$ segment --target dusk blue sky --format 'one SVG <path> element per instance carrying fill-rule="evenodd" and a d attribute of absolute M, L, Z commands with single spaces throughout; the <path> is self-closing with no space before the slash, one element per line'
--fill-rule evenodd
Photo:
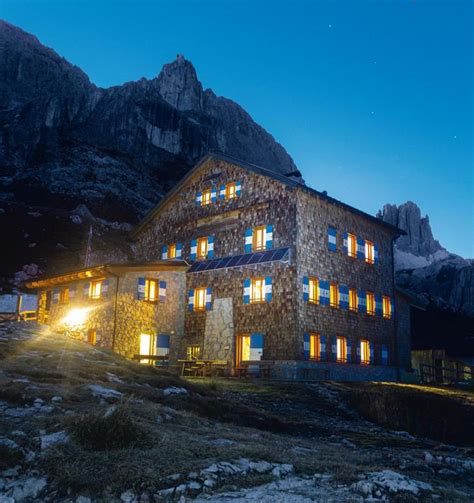
<path fill-rule="evenodd" d="M 449 250 L 467 257 L 474 257 L 473 62 L 473 5 L 471 1 L 298 1 L 144 1 L 0 0 L 0 17 L 36 35 L 45 44 L 85 71 L 96 85 L 105 87 L 144 77 L 152 78 L 179 53 L 193 62 L 203 85 L 239 103 L 286 148 L 311 186 L 373 214 L 386 203 L 416 202 L 429 216 L 435 236 Z"/>

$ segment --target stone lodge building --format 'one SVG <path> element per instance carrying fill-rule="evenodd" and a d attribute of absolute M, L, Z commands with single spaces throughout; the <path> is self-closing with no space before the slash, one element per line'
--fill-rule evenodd
<path fill-rule="evenodd" d="M 291 173 L 286 176 L 221 155 L 209 154 L 200 161 L 132 232 L 136 250 L 136 262 L 125 264 L 105 264 L 30 282 L 27 286 L 40 290 L 38 319 L 56 329 L 81 321 L 75 335 L 125 355 L 168 355 L 169 363 L 188 358 L 227 360 L 230 373 L 243 361 L 274 360 L 274 376 L 287 378 L 376 379 L 396 379 L 398 370 L 410 367 L 408 306 L 395 293 L 393 269 L 393 242 L 403 231 L 302 184 Z"/>

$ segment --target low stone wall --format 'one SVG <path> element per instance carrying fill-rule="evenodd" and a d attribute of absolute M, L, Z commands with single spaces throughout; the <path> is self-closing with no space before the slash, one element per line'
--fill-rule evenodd
<path fill-rule="evenodd" d="M 280 360 L 275 362 L 272 374 L 272 377 L 277 379 L 300 380 L 323 380 L 346 381 L 397 381 L 397 367 L 370 365 L 364 365 L 328 362 L 318 362 L 287 360 Z"/>

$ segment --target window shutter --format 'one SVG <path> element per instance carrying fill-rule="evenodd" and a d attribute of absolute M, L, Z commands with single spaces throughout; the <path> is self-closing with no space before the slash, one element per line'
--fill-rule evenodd
<path fill-rule="evenodd" d="M 346 231 L 343 235 L 343 250 L 344 254 L 348 255 L 348 234 Z"/>
<path fill-rule="evenodd" d="M 165 302 L 167 293 L 167 283 L 164 281 L 159 281 L 159 300 L 161 303 Z"/>
<path fill-rule="evenodd" d="M 379 294 L 375 294 L 375 314 L 378 316 L 382 316 L 383 314 L 383 309 L 382 296 Z"/>
<path fill-rule="evenodd" d="M 335 362 L 337 361 L 337 338 L 336 336 L 332 336 L 331 339 L 332 345 L 331 350 L 332 348 L 331 355 L 331 360 Z"/>
<path fill-rule="evenodd" d="M 194 289 L 190 289 L 188 293 L 188 309 L 189 311 L 193 311 L 194 309 Z"/>
<path fill-rule="evenodd" d="M 72 299 L 76 296 L 77 289 L 77 285 L 71 285 L 69 288 L 69 298 Z"/>
<path fill-rule="evenodd" d="M 361 360 L 361 355 L 360 342 L 360 340 L 356 346 L 356 356 L 355 363 L 357 363 L 359 364 Z"/>
<path fill-rule="evenodd" d="M 207 287 L 206 290 L 206 310 L 211 310 L 212 308 L 212 289 L 211 287 Z"/>
<path fill-rule="evenodd" d="M 374 342 L 370 342 L 369 344 L 370 348 L 370 364 L 374 364 L 375 362 L 374 346 Z"/>
<path fill-rule="evenodd" d="M 199 207 L 202 203 L 202 192 L 197 192 L 196 199 L 196 203 Z"/>
<path fill-rule="evenodd" d="M 362 313 L 366 313 L 367 312 L 366 305 L 367 304 L 366 299 L 366 294 L 365 290 L 359 290 L 357 291 L 358 299 L 358 312 Z"/>
<path fill-rule="evenodd" d="M 377 264 L 379 263 L 379 250 L 377 245 L 374 245 L 374 263 Z"/>
<path fill-rule="evenodd" d="M 363 260 L 365 260 L 365 242 L 363 239 L 357 238 L 357 258 Z"/>
<path fill-rule="evenodd" d="M 182 243 L 177 243 L 176 246 L 176 257 L 177 259 L 181 259 L 182 257 Z"/>
<path fill-rule="evenodd" d="M 266 245 L 266 249 L 269 250 L 273 248 L 273 225 L 267 225 L 266 228 L 265 237 Z"/>
<path fill-rule="evenodd" d="M 309 302 L 309 277 L 305 276 L 303 278 L 303 298 L 304 302 Z"/>
<path fill-rule="evenodd" d="M 90 282 L 85 282 L 83 286 L 83 295 L 85 296 L 89 296 L 90 288 Z"/>
<path fill-rule="evenodd" d="M 272 299 L 272 277 L 268 276 L 266 277 L 265 278 L 265 300 L 266 302 L 270 302 Z"/>
<path fill-rule="evenodd" d="M 245 250 L 244 248 L 245 253 L 251 253 L 252 251 L 252 230 L 251 228 L 247 228 L 245 232 Z"/>
<path fill-rule="evenodd" d="M 237 181 L 236 184 L 236 193 L 237 197 L 240 197 L 242 188 L 242 183 L 239 181 Z"/>
<path fill-rule="evenodd" d="M 214 256 L 214 236 L 210 235 L 209 237 L 208 235 L 208 250 L 207 257 L 208 259 L 212 259 Z"/>
<path fill-rule="evenodd" d="M 326 336 L 320 335 L 320 359 L 321 361 L 325 361 L 327 360 L 326 345 Z"/>
<path fill-rule="evenodd" d="M 159 356 L 168 356 L 169 354 L 170 342 L 170 336 L 166 334 L 158 334 L 156 340 L 156 355 Z"/>
<path fill-rule="evenodd" d="M 343 309 L 348 309 L 349 305 L 349 290 L 347 286 L 345 285 L 340 285 L 339 288 L 339 300 L 340 308 Z"/>
<path fill-rule="evenodd" d="M 328 231 L 328 249 L 333 252 L 337 251 L 337 232 L 335 228 L 329 226 Z"/>
<path fill-rule="evenodd" d="M 137 281 L 137 299 L 139 300 L 143 300 L 145 297 L 145 278 L 143 277 L 139 277 Z"/>
<path fill-rule="evenodd" d="M 214 186 L 212 186 L 211 191 L 211 201 L 212 203 L 216 203 L 217 199 L 217 188 Z"/>
<path fill-rule="evenodd" d="M 243 298 L 244 304 L 250 304 L 250 297 L 251 291 L 250 293 L 251 287 L 251 280 L 248 278 L 244 280 L 244 293 Z"/>
<path fill-rule="evenodd" d="M 222 200 L 224 200 L 226 195 L 226 185 L 221 185 L 219 192 L 219 198 Z"/>
<path fill-rule="evenodd" d="M 388 349 L 387 345 L 382 345 L 382 354 L 381 352 L 382 360 L 382 364 L 384 365 L 388 365 Z"/>
<path fill-rule="evenodd" d="M 60 289 L 58 288 L 56 288 L 53 290 L 52 299 L 53 304 L 57 304 L 59 301 L 60 293 Z"/>
<path fill-rule="evenodd" d="M 106 295 L 107 297 L 110 282 L 109 279 L 106 279 L 102 281 L 101 290 L 101 296 L 105 297 Z"/>
<path fill-rule="evenodd" d="M 162 248 L 162 260 L 167 260 L 168 258 L 168 246 L 166 245 L 165 244 Z"/>
<path fill-rule="evenodd" d="M 320 305 L 329 305 L 330 301 L 330 294 L 329 290 L 330 290 L 329 282 L 320 280 L 319 283 L 319 301 Z"/>
<path fill-rule="evenodd" d="M 305 360 L 309 360 L 310 356 L 310 334 L 305 332 L 303 335 L 303 357 Z"/>
<path fill-rule="evenodd" d="M 346 340 L 347 358 L 347 363 L 351 363 L 352 361 L 352 343 L 351 339 L 347 338 Z"/>
<path fill-rule="evenodd" d="M 194 261 L 195 259 L 196 261 L 197 253 L 197 240 L 195 239 L 194 238 L 191 242 L 191 247 L 190 260 Z"/>
<path fill-rule="evenodd" d="M 395 313 L 395 302 L 393 297 L 390 298 L 391 312 L 391 318 L 393 318 Z"/>
<path fill-rule="evenodd" d="M 250 337 L 250 361 L 258 360 L 262 359 L 264 336 L 260 333 L 252 333 Z"/>

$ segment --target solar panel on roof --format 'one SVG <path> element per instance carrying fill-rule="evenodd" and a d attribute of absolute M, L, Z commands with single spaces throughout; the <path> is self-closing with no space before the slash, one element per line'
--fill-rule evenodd
<path fill-rule="evenodd" d="M 188 273 L 207 271 L 225 268 L 239 267 L 247 265 L 282 260 L 287 255 L 289 248 L 286 247 L 274 250 L 270 250 L 265 252 L 257 252 L 241 255 L 214 259 L 206 261 L 194 262 L 188 271 Z"/>

